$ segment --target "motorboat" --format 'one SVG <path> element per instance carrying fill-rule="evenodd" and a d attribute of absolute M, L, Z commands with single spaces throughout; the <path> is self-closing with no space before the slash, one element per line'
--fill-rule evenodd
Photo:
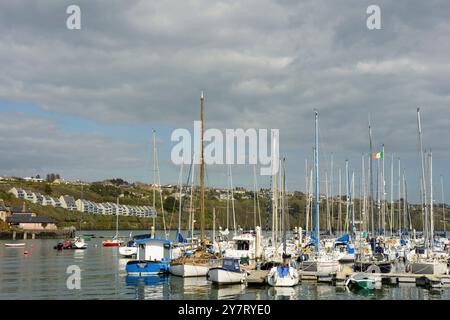
<path fill-rule="evenodd" d="M 210 269 L 207 274 L 207 279 L 217 284 L 229 284 L 244 283 L 247 276 L 247 271 L 246 271 L 240 267 L 239 262 L 241 260 L 234 258 L 223 258 L 221 267 L 215 267 Z"/>
<path fill-rule="evenodd" d="M 148 276 L 167 273 L 169 272 L 169 264 L 172 258 L 172 248 L 173 246 L 171 241 L 163 239 L 151 238 L 146 239 L 136 240 L 137 249 L 136 260 L 129 261 L 126 265 L 125 270 L 129 276 Z"/>

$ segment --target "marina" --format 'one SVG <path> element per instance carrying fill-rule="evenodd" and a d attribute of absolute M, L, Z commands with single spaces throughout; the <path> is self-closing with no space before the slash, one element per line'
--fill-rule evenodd
<path fill-rule="evenodd" d="M 125 271 L 126 264 L 129 260 L 120 257 L 117 247 L 108 248 L 101 245 L 101 238 L 92 238 L 87 250 L 79 250 L 57 251 L 53 250 L 54 240 L 27 240 L 25 248 L 13 249 L 4 247 L 5 240 L 0 241 L 0 248 L 2 280 L 0 284 L 0 299 L 7 299 L 151 299 L 231 299 L 270 300 L 295 300 L 334 299 L 341 300 L 380 299 L 421 300 L 450 299 L 450 290 L 445 287 L 428 288 L 424 285 L 414 283 L 383 284 L 382 288 L 369 292 L 348 289 L 343 285 L 334 285 L 330 282 L 317 282 L 317 274 L 300 271 L 301 281 L 296 287 L 272 287 L 264 283 L 252 284 L 249 277 L 247 283 L 221 286 L 214 285 L 204 277 L 181 278 L 170 274 L 146 277 L 128 277 Z M 80 290 L 67 290 L 66 283 L 68 275 L 66 271 L 69 265 L 78 265 L 82 269 Z M 89 231 L 99 236 L 110 237 L 112 232 L 102 231 Z M 260 277 L 264 278 L 265 271 L 259 271 Z M 30 251 L 26 257 L 23 253 L 24 250 Z M 413 279 L 420 278 L 420 275 L 414 275 Z M 170 234 L 175 238 L 175 233 Z"/>

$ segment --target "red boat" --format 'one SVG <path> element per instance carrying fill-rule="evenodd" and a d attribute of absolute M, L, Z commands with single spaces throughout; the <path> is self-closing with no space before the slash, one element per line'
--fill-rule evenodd
<path fill-rule="evenodd" d="M 102 244 L 104 247 L 117 247 L 121 245 L 122 241 L 115 239 L 113 240 L 111 240 L 103 241 Z"/>

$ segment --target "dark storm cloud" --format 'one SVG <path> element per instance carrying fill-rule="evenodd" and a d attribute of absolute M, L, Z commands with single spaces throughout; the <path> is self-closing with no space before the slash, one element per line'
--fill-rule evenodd
<path fill-rule="evenodd" d="M 374 129 L 374 139 L 377 146 L 384 142 L 388 151 L 412 157 L 416 151 L 416 107 L 422 106 L 425 142 L 437 152 L 436 158 L 449 159 L 450 140 L 440 138 L 449 135 L 450 128 L 445 122 L 450 116 L 450 63 L 448 56 L 450 49 L 449 1 L 272 1 L 268 0 L 234 1 L 78 1 L 82 11 L 82 31 L 70 31 L 65 28 L 65 9 L 72 1 L 16 1 L 0 3 L 0 60 L 2 67 L 0 78 L 0 96 L 4 99 L 33 102 L 48 110 L 77 115 L 106 123 L 164 123 L 173 126 L 192 126 L 191 121 L 198 118 L 198 98 L 200 90 L 205 90 L 207 125 L 220 128 L 247 127 L 280 128 L 283 148 L 297 161 L 310 154 L 313 123 L 313 108 L 320 111 L 321 140 L 325 151 L 359 156 L 367 150 L 367 120 L 370 113 Z M 369 31 L 366 27 L 366 7 L 377 3 L 381 8 L 382 30 Z"/>

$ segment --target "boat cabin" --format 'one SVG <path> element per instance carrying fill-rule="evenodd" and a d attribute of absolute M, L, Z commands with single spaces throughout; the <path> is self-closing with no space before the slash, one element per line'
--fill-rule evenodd
<path fill-rule="evenodd" d="M 137 260 L 146 261 L 170 261 L 172 258 L 172 250 L 173 246 L 171 241 L 163 239 L 151 238 L 141 239 L 136 241 L 137 248 Z"/>
<path fill-rule="evenodd" d="M 240 272 L 239 259 L 231 258 L 224 258 L 222 262 L 222 269 L 229 271 L 236 272 Z"/>

